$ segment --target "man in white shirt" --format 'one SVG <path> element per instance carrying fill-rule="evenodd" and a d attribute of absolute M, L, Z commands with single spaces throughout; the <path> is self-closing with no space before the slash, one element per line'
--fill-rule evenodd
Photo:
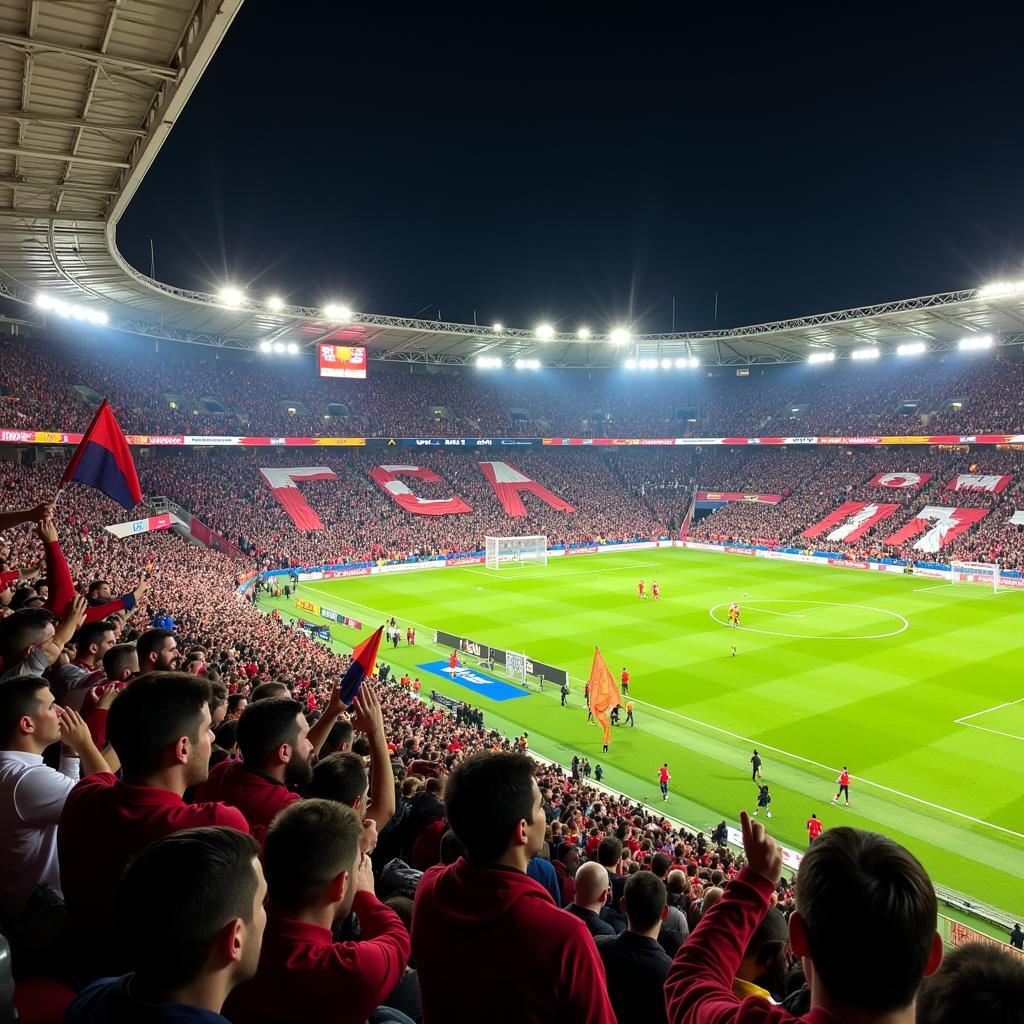
<path fill-rule="evenodd" d="M 0 862 L 0 921 L 9 922 L 22 913 L 35 890 L 42 884 L 59 890 L 60 880 L 57 852 L 57 828 L 66 798 L 81 776 L 112 770 L 93 742 L 88 727 L 75 711 L 58 707 L 45 679 L 24 675 L 0 681 Z M 43 750 L 62 740 L 60 770 L 54 770 L 43 763 Z"/>

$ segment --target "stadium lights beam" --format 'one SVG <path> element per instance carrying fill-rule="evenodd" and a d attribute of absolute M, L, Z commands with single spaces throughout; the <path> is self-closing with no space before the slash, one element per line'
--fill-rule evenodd
<path fill-rule="evenodd" d="M 624 327 L 616 327 L 610 332 L 609 341 L 614 345 L 621 346 L 629 343 L 631 336 L 630 331 Z"/>
<path fill-rule="evenodd" d="M 503 323 L 497 322 L 493 324 L 492 329 L 495 334 L 500 334 L 503 330 Z"/>
<path fill-rule="evenodd" d="M 1024 280 L 1005 280 L 992 282 L 978 289 L 978 297 L 983 299 L 1002 298 L 1024 295 Z"/>
<path fill-rule="evenodd" d="M 816 364 L 835 361 L 835 353 L 831 351 L 825 352 L 814 352 L 809 355 L 807 361 L 810 364 Z"/>
<path fill-rule="evenodd" d="M 109 321 L 109 317 L 105 312 L 67 302 L 44 293 L 40 293 L 35 296 L 35 303 L 37 307 L 45 311 L 51 311 L 66 319 L 82 320 L 100 326 L 105 326 Z"/>
<path fill-rule="evenodd" d="M 478 356 L 475 364 L 478 369 L 499 369 L 503 367 L 504 363 L 502 357 Z"/>
<path fill-rule="evenodd" d="M 322 311 L 326 319 L 336 322 L 348 322 L 352 317 L 352 311 L 348 306 L 332 303 L 328 303 L 323 307 Z"/>
<path fill-rule="evenodd" d="M 554 337 L 555 331 L 553 326 L 547 323 L 543 323 L 538 325 L 535 331 L 535 334 L 538 339 L 542 341 L 549 341 Z"/>
<path fill-rule="evenodd" d="M 875 347 L 866 347 L 850 351 L 851 358 L 855 360 L 871 360 L 878 359 L 881 353 L 879 349 Z"/>
<path fill-rule="evenodd" d="M 898 356 L 909 356 L 921 354 L 927 351 L 927 345 L 923 342 L 912 342 L 899 345 L 896 350 Z"/>
<path fill-rule="evenodd" d="M 989 335 L 970 335 L 959 340 L 958 347 L 961 351 L 978 351 L 987 349 L 993 347 L 993 338 Z"/>
<path fill-rule="evenodd" d="M 277 312 L 284 308 L 284 302 L 279 296 L 271 296 L 268 300 L 268 306 L 272 311 Z"/>
<path fill-rule="evenodd" d="M 625 360 L 624 367 L 628 370 L 635 370 L 637 367 L 637 360 L 632 358 Z"/>
<path fill-rule="evenodd" d="M 662 369 L 672 369 L 672 360 L 667 358 L 660 360 L 660 365 Z"/>
<path fill-rule="evenodd" d="M 262 341 L 259 346 L 259 350 L 264 353 L 270 353 L 273 347 L 272 342 L 268 341 Z"/>
<path fill-rule="evenodd" d="M 515 368 L 522 370 L 538 370 L 541 368 L 541 364 L 538 359 L 528 358 L 518 358 L 515 362 Z"/>
<path fill-rule="evenodd" d="M 287 343 L 287 350 L 288 354 L 294 355 L 298 354 L 299 350 L 298 344 L 294 342 Z"/>
<path fill-rule="evenodd" d="M 280 342 L 273 342 L 273 352 L 280 354 L 285 351 L 285 347 L 284 343 Z"/>
<path fill-rule="evenodd" d="M 591 336 L 591 331 L 588 327 L 584 326 L 577 331 L 577 335 L 580 340 L 588 340 Z"/>
<path fill-rule="evenodd" d="M 244 303 L 244 296 L 241 290 L 233 286 L 226 286 L 221 288 L 218 294 L 218 298 L 221 304 L 232 309 L 238 308 Z"/>

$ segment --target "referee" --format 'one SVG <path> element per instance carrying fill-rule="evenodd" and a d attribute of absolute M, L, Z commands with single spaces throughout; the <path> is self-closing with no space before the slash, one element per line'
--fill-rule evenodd
<path fill-rule="evenodd" d="M 756 749 L 754 749 L 750 761 L 752 768 L 752 781 L 755 781 L 761 777 L 761 771 L 762 761 Z"/>

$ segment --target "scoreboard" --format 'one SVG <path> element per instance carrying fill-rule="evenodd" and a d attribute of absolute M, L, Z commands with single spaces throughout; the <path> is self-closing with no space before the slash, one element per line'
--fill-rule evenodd
<path fill-rule="evenodd" d="M 327 378 L 346 378 L 367 379 L 367 354 L 365 346 L 356 346 L 344 345 L 329 341 L 319 342 L 318 350 L 319 376 Z"/>

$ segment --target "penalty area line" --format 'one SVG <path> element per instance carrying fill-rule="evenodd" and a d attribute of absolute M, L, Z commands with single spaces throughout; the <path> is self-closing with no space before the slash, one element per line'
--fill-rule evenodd
<path fill-rule="evenodd" d="M 1005 702 L 989 708 L 964 716 L 955 720 L 953 724 L 966 724 L 969 720 L 1001 709 L 1019 704 L 1024 702 L 1024 697 L 1011 701 Z"/>
<path fill-rule="evenodd" d="M 638 563 L 627 566 L 611 566 L 600 569 L 585 570 L 571 573 L 567 576 L 566 580 L 574 579 L 580 576 L 596 574 L 601 574 L 619 571 L 634 571 L 640 568 L 658 567 L 659 563 Z M 508 580 L 531 579 L 537 578 L 534 573 L 515 575 L 501 572 L 501 570 L 484 570 L 462 567 L 467 572 L 485 576 L 490 579 L 499 580 L 504 579 Z"/>

